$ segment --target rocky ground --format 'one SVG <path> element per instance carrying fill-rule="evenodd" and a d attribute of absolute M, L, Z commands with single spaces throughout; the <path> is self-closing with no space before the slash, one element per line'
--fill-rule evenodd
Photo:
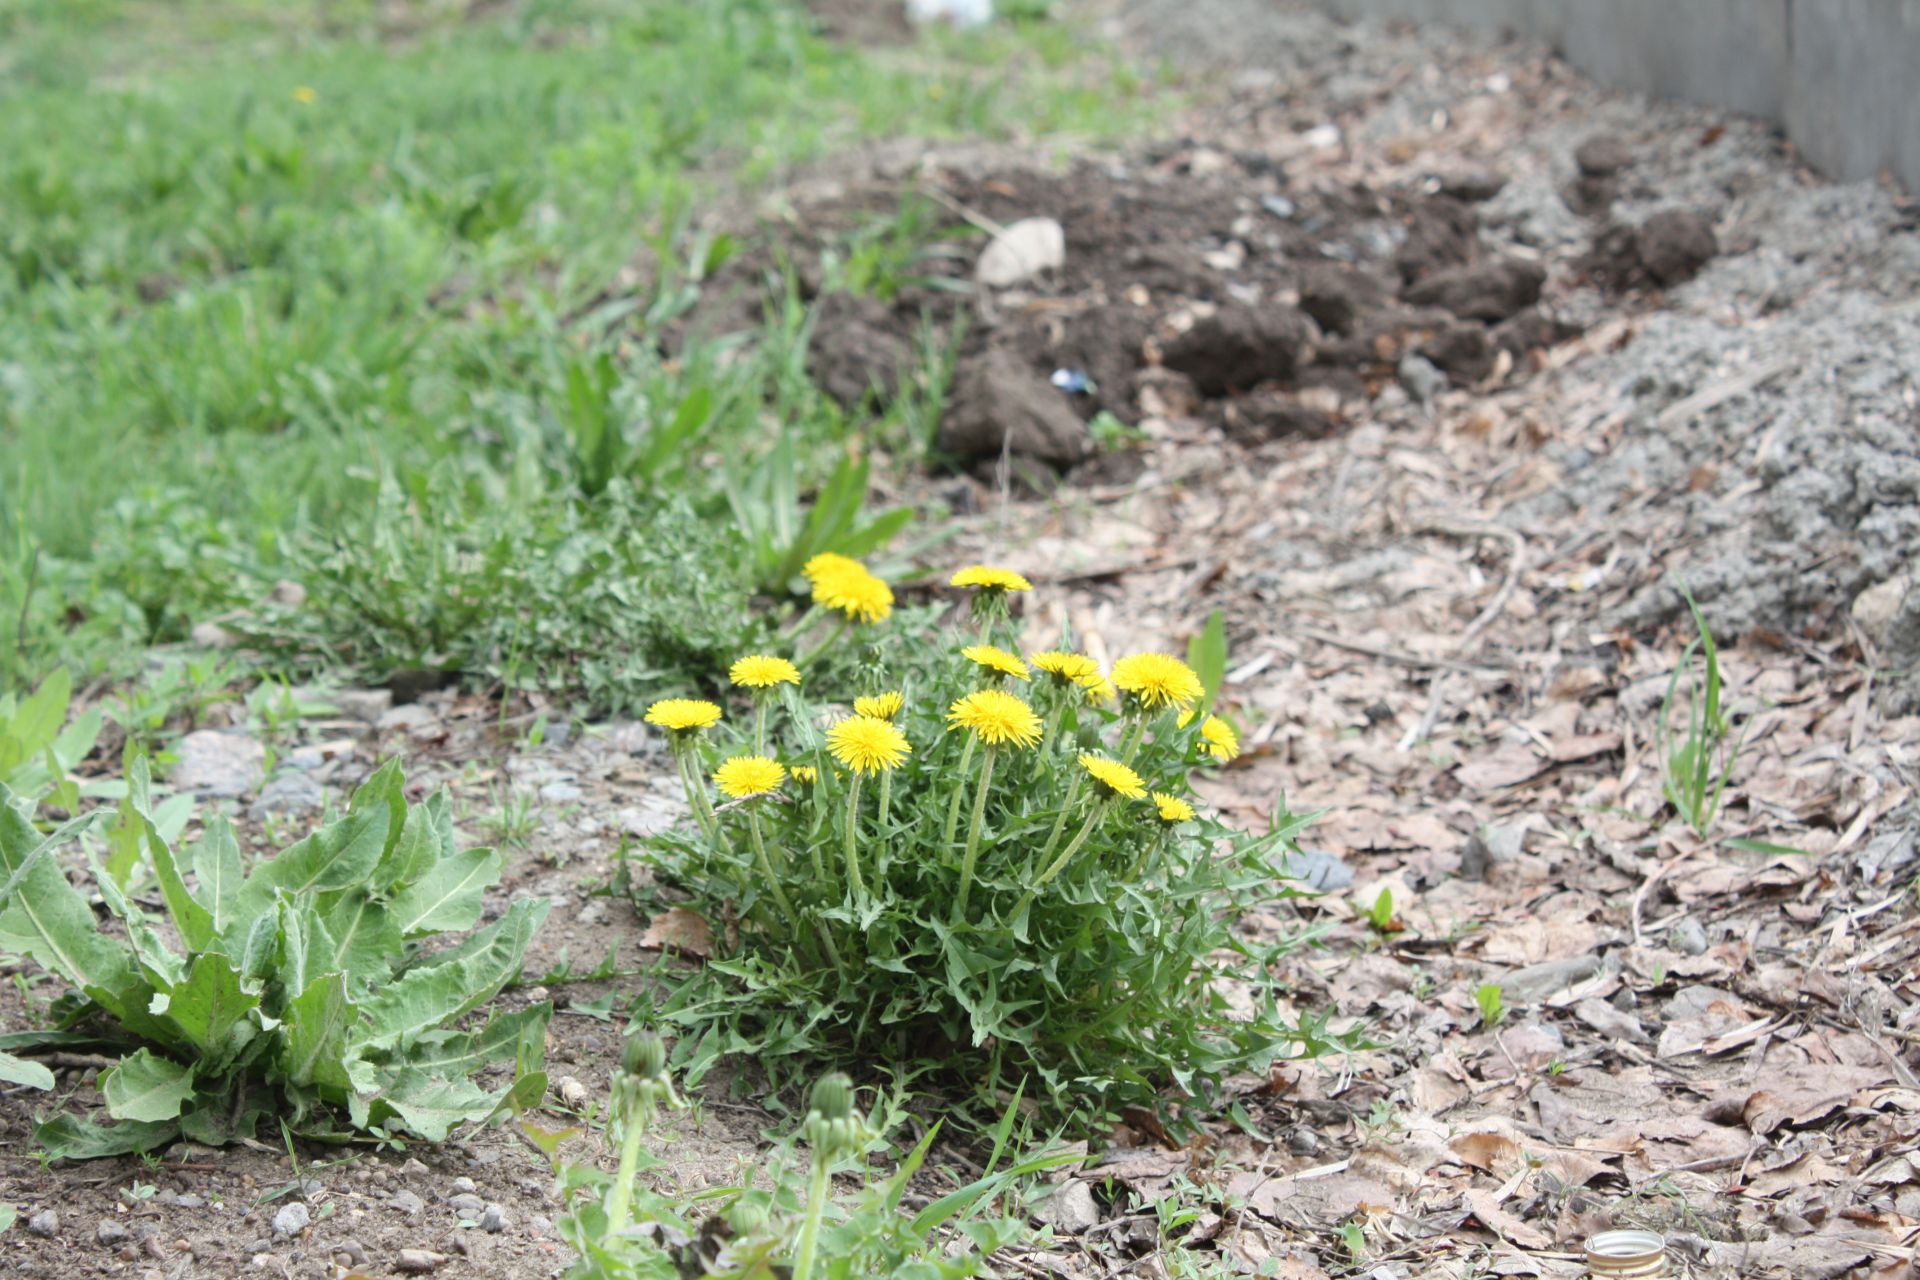
<path fill-rule="evenodd" d="M 1914 695 L 1920 592 L 1908 587 L 1920 531 L 1920 244 L 1913 205 L 1888 186 L 1825 184 L 1758 123 L 1601 92 L 1537 49 L 1403 29 L 1347 28 L 1267 0 L 1144 0 L 1091 14 L 1112 36 L 1171 59 L 1192 75 L 1193 101 L 1136 150 L 1047 168 L 1003 150 L 887 150 L 797 182 L 770 223 L 803 265 L 831 230 L 916 193 L 974 236 L 924 269 L 970 291 L 912 285 L 892 305 L 828 303 L 816 331 L 815 374 L 842 396 L 890 393 L 921 327 L 970 308 L 942 442 L 975 466 L 960 477 L 892 481 L 960 508 L 950 558 L 975 554 L 1031 571 L 1035 638 L 1069 620 L 1097 655 L 1178 644 L 1218 607 L 1234 646 L 1227 700 L 1250 750 L 1206 785 L 1215 804 L 1255 825 L 1283 793 L 1293 809 L 1324 809 L 1301 869 L 1326 895 L 1248 922 L 1266 934 L 1326 931 L 1287 973 L 1295 1003 L 1366 1022 L 1377 1049 L 1239 1082 L 1240 1117 L 1181 1147 L 1122 1130 L 1043 1203 L 1056 1243 L 998 1263 L 1010 1275 L 1578 1275 L 1583 1237 L 1609 1223 L 1656 1228 L 1697 1275 L 1904 1275 L 1920 1210 Z M 30 1155 L 25 1096 L 1 1099 L 0 1199 L 23 1207 L 0 1255 L 22 1277 L 383 1274 L 544 1277 L 565 1269 L 547 1160 L 510 1127 L 405 1151 L 170 1150 L 160 1161 L 41 1167 Z M 264 841 L 398 751 L 420 786 L 453 785 L 470 840 L 516 842 L 506 896 L 548 894 L 556 907 L 511 1002 L 556 998 L 550 1057 L 553 1125 L 604 1093 L 622 996 L 638 979 L 560 983 L 551 971 L 698 961 L 698 941 L 607 893 L 620 840 L 676 820 L 681 805 L 654 738 L 636 724 L 572 726 L 559 711 L 441 693 L 405 706 L 357 693 L 278 748 L 273 778 L 241 727 L 182 742 Z M 1716 629 L 1743 744 L 1718 815 L 1702 837 L 1662 801 L 1659 709 L 1686 636 L 1675 578 L 1689 583 Z M 722 1081 L 680 1126 L 672 1176 L 694 1186 L 730 1174 L 785 1122 Z M 753 282 L 751 261 L 713 286 L 696 322 L 721 328 Z M 63 1061 L 62 1090 L 85 1106 L 100 1063 Z M 1157 1207 L 1192 1211 L 1161 1248 Z M 38 991 L 0 995 L 6 1027 Z M 569 1153 L 604 1158 L 589 1130 Z"/>

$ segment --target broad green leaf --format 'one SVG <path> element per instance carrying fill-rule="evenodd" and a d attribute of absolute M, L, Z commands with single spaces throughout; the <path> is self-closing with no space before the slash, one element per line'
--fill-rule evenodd
<path fill-rule="evenodd" d="M 147 1122 L 127 1121 L 99 1125 L 69 1113 L 60 1113 L 50 1121 L 34 1124 L 35 1141 L 55 1158 L 88 1159 L 109 1157 L 156 1150 L 175 1140 L 181 1130 L 178 1122 Z"/>
<path fill-rule="evenodd" d="M 0 782 L 5 782 L 14 769 L 29 761 L 36 760 L 56 739 L 64 722 L 71 695 L 71 677 L 65 668 L 59 668 L 47 677 L 34 693 L 21 702 L 0 734 Z"/>
<path fill-rule="evenodd" d="M 216 951 L 196 956 L 186 979 L 171 990 L 166 1014 L 200 1052 L 204 1066 L 215 1069 L 227 1067 L 257 1034 L 257 1024 L 247 1015 L 261 1004 L 259 998 L 242 990 L 240 973 L 230 958 Z"/>
<path fill-rule="evenodd" d="M 455 855 L 455 844 L 451 798 L 444 790 L 431 795 L 424 803 L 408 810 L 401 837 L 383 860 L 374 877 L 375 888 L 383 891 L 411 884 L 426 875 L 438 863 Z"/>
<path fill-rule="evenodd" d="M 459 1124 L 486 1120 L 494 1114 L 506 1090 L 488 1092 L 466 1079 L 452 1080 L 434 1078 L 416 1071 L 402 1071 L 389 1080 L 374 1101 L 376 1114 L 384 1109 L 398 1116 L 408 1129 L 431 1142 L 443 1142 L 451 1130 Z"/>
<path fill-rule="evenodd" d="M 479 1033 L 437 1032 L 424 1035 L 396 1059 L 396 1065 L 443 1077 L 470 1074 L 495 1062 L 508 1060 L 538 1062 L 544 1053 L 544 1032 L 553 1008 L 548 1002 L 511 1013 L 495 1016 Z"/>
<path fill-rule="evenodd" d="M 1216 702 L 1224 680 L 1228 651 L 1222 611 L 1216 608 L 1209 616 L 1201 632 L 1188 641 L 1188 664 L 1200 678 L 1204 692 L 1196 711 L 1204 715 Z"/>
<path fill-rule="evenodd" d="M 411 938 L 430 933 L 468 930 L 479 920 L 486 888 L 497 882 L 505 866 L 505 855 L 492 850 L 476 848 L 439 860 L 421 877 L 400 893 L 392 903 L 392 915 L 401 937 Z"/>
<path fill-rule="evenodd" d="M 354 984 L 386 982 L 394 959 L 402 950 L 402 937 L 392 920 L 392 910 L 388 905 L 374 900 L 364 891 L 347 891 L 337 895 L 330 895 L 331 905 L 322 922 L 327 937 L 330 959 L 321 961 L 315 973 L 337 968 L 345 969 Z"/>
<path fill-rule="evenodd" d="M 132 946 L 133 956 L 148 982 L 157 989 L 164 990 L 183 979 L 186 971 L 184 960 L 172 950 L 145 911 L 123 891 L 111 876 L 95 877 L 102 901 L 113 915 L 122 921 Z"/>
<path fill-rule="evenodd" d="M 180 1118 L 181 1136 L 193 1142 L 212 1147 L 227 1145 L 239 1139 L 255 1137 L 260 1119 L 268 1114 L 259 1092 L 230 1087 L 214 1091 L 202 1090 L 196 1093 L 191 1106 Z"/>
<path fill-rule="evenodd" d="M 60 767 L 64 771 L 69 770 L 90 754 L 96 745 L 103 720 L 100 710 L 96 707 L 79 716 L 58 735 L 51 746 Z"/>
<path fill-rule="evenodd" d="M 0 1082 L 15 1085 L 21 1085 L 42 1090 L 53 1090 L 56 1082 L 50 1070 L 38 1063 L 0 1051 Z"/>
<path fill-rule="evenodd" d="M 366 883 L 388 848 L 390 834 L 397 835 L 401 829 L 393 809 L 396 798 L 404 806 L 397 769 L 391 764 L 383 767 L 353 795 L 348 815 L 308 836 L 270 860 L 258 864 L 244 885 L 239 915 L 249 917 L 264 907 L 276 888 L 294 897 L 307 892 L 326 892 Z"/>
<path fill-rule="evenodd" d="M 96 1000 L 110 1015 L 129 1023 L 142 1016 L 148 993 L 134 972 L 125 947 L 102 934 L 84 897 L 70 885 L 55 859 L 41 851 L 42 839 L 26 819 L 11 803 L 11 793 L 0 784 L 0 867 L 17 887 L 0 915 L 0 945 L 25 953 Z M 79 829 L 72 824 L 65 825 L 55 836 Z"/>
<path fill-rule="evenodd" d="M 153 822 L 149 765 L 144 755 L 134 758 L 129 775 L 130 787 L 129 802 L 141 825 L 146 849 L 168 911 L 189 952 L 204 950 L 213 940 L 214 934 L 211 913 L 189 894 L 170 847 Z"/>
<path fill-rule="evenodd" d="M 422 1030 L 436 1028 L 484 1003 L 518 974 L 528 939 L 550 910 L 547 899 L 523 900 L 515 901 L 499 921 L 479 931 L 448 956 L 433 956 L 372 996 L 368 1007 L 373 1027 L 372 1045 L 386 1049 Z"/>
<path fill-rule="evenodd" d="M 279 1065 L 285 1078 L 296 1085 L 313 1085 L 345 1091 L 350 1085 L 344 1060 L 359 1011 L 349 998 L 345 974 L 336 972 L 316 979 L 287 1006 L 282 1024 L 283 1047 Z"/>
<path fill-rule="evenodd" d="M 14 1224 L 17 1219 L 18 1212 L 15 1206 L 8 1204 L 0 1204 L 0 1235 L 4 1235 Z"/>
<path fill-rule="evenodd" d="M 151 1123 L 177 1120 L 184 1104 L 193 1096 L 194 1069 L 154 1055 L 145 1048 L 141 1048 L 101 1074 L 100 1089 L 109 1113 L 117 1120 Z"/>
<path fill-rule="evenodd" d="M 238 895 L 242 882 L 241 854 L 230 824 L 222 814 L 208 820 L 202 839 L 194 846 L 190 858 L 197 884 L 196 898 L 209 914 L 215 936 L 224 940 L 235 918 Z"/>

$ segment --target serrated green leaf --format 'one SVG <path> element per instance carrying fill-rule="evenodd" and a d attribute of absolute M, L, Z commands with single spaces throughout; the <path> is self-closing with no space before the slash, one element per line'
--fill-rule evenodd
<path fill-rule="evenodd" d="M 392 905 L 393 920 L 401 937 L 411 938 L 430 933 L 467 930 L 480 918 L 485 890 L 498 881 L 505 866 L 505 854 L 478 847 L 439 860 L 397 896 Z"/>
<path fill-rule="evenodd" d="M 184 1104 L 193 1096 L 194 1069 L 155 1055 L 145 1048 L 141 1048 L 101 1074 L 99 1086 L 109 1113 L 117 1120 L 153 1123 L 177 1120 Z"/>
<path fill-rule="evenodd" d="M 11 792 L 0 784 L 0 866 L 17 888 L 0 914 L 0 945 L 25 953 L 96 1000 L 111 1015 L 129 1024 L 142 1020 L 150 990 L 137 975 L 124 946 L 102 935 L 84 898 L 71 885 L 53 857 L 29 822 L 11 803 Z M 79 829 L 73 824 L 66 824 L 55 836 Z"/>
<path fill-rule="evenodd" d="M 396 1059 L 396 1065 L 439 1076 L 468 1075 L 497 1061 L 540 1062 L 544 1052 L 544 1033 L 552 1011 L 552 1003 L 544 1003 L 494 1017 L 478 1033 L 438 1031 L 422 1036 Z"/>
<path fill-rule="evenodd" d="M 282 1025 L 283 1047 L 279 1062 L 283 1076 L 294 1085 L 315 1085 L 344 1092 L 350 1087 L 345 1060 L 359 1012 L 349 997 L 345 974 L 336 972 L 316 979 L 287 1006 Z"/>
<path fill-rule="evenodd" d="M 440 791 L 429 797 L 423 804 L 409 809 L 399 838 L 378 867 L 372 880 L 374 889 L 382 892 L 413 883 L 428 873 L 433 866 L 454 854 L 455 846 L 451 800 L 445 791 Z"/>
<path fill-rule="evenodd" d="M 36 690 L 19 704 L 6 724 L 0 727 L 0 782 L 8 781 L 14 770 L 27 762 L 37 760 L 47 748 L 53 744 L 64 722 L 71 695 L 71 677 L 65 668 L 58 668 L 47 677 Z"/>
<path fill-rule="evenodd" d="M 486 1120 L 494 1114 L 506 1090 L 488 1092 L 465 1079 L 453 1080 L 430 1077 L 420 1072 L 405 1070 L 388 1079 L 375 1101 L 374 1113 L 391 1112 L 411 1131 L 431 1142 L 443 1142 L 452 1129 L 460 1124 Z"/>
<path fill-rule="evenodd" d="M 368 1006 L 374 1033 L 370 1041 L 376 1047 L 391 1048 L 417 1031 L 438 1027 L 487 1001 L 518 974 L 530 935 L 545 918 L 550 905 L 544 898 L 515 901 L 499 921 L 479 931 L 448 955 L 431 957 L 390 985 L 374 993 Z"/>
<path fill-rule="evenodd" d="M 258 997 L 242 990 L 240 973 L 229 957 L 215 951 L 195 957 L 185 981 L 170 990 L 167 1016 L 200 1052 L 204 1066 L 218 1071 L 231 1063 L 257 1034 L 257 1024 L 247 1015 L 261 1005 Z"/>
<path fill-rule="evenodd" d="M 159 1149 L 177 1138 L 181 1129 L 177 1122 L 145 1122 L 129 1121 L 101 1124 L 62 1112 L 49 1121 L 34 1124 L 35 1141 L 55 1158 L 88 1159 L 111 1157 Z"/>
<path fill-rule="evenodd" d="M 319 971 L 334 968 L 344 969 L 355 983 L 384 982 L 389 974 L 393 959 L 401 950 L 403 937 L 392 921 L 393 910 L 386 905 L 375 901 L 363 890 L 349 890 L 333 896 L 330 907 L 322 922 L 329 947 L 328 958 L 320 963 Z"/>
<path fill-rule="evenodd" d="M 202 839 L 193 848 L 189 859 L 196 879 L 196 898 L 209 914 L 215 936 L 224 940 L 230 927 L 234 924 L 238 897 L 243 878 L 241 854 L 230 824 L 223 814 L 208 820 Z"/>
<path fill-rule="evenodd" d="M 57 1083 L 51 1071 L 41 1064 L 0 1051 L 0 1082 L 51 1091 Z"/>
<path fill-rule="evenodd" d="M 214 932 L 210 913 L 189 894 L 169 844 L 162 838 L 153 818 L 149 764 L 144 756 L 138 756 L 132 762 L 129 774 L 129 802 L 137 819 L 142 839 L 170 916 L 189 952 L 204 950 L 213 940 Z"/>

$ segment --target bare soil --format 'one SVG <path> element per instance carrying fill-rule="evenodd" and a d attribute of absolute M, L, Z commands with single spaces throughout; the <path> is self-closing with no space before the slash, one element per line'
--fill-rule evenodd
<path fill-rule="evenodd" d="M 1580 1241 L 1610 1224 L 1656 1228 L 1697 1276 L 1907 1275 L 1920 1216 L 1920 917 L 1914 910 L 1916 717 L 1855 597 L 1909 572 L 1916 524 L 1912 287 L 1920 272 L 1911 206 L 1894 190 L 1822 183 L 1756 123 L 1602 93 L 1538 50 L 1394 29 L 1344 29 L 1279 4 L 1129 4 L 1113 30 L 1207 71 L 1194 104 L 1133 153 L 1048 167 L 994 149 L 890 151 L 795 185 L 770 229 L 803 256 L 914 192 L 976 230 L 1045 215 L 1067 232 L 1061 270 L 969 301 L 970 391 L 1030 415 L 1058 455 L 994 439 L 958 479 L 891 477 L 903 489 L 962 499 L 948 556 L 1018 565 L 1037 582 L 1024 618 L 1037 641 L 1069 622 L 1096 657 L 1181 644 L 1218 608 L 1233 640 L 1226 699 L 1248 751 L 1202 784 L 1219 808 L 1258 825 L 1278 802 L 1321 812 L 1300 871 L 1327 893 L 1248 920 L 1263 935 L 1325 931 L 1284 973 L 1296 1007 L 1363 1021 L 1378 1048 L 1237 1082 L 1242 1115 L 1177 1148 L 1125 1127 L 1089 1148 L 1097 1225 L 996 1265 L 1002 1275 L 1181 1276 L 1202 1265 L 1288 1276 L 1580 1275 Z M 254 1148 L 44 1167 L 31 1154 L 28 1094 L 1 1098 L 0 1200 L 21 1206 L 0 1270 L 28 1277 L 393 1274 L 401 1248 L 443 1254 L 442 1275 L 535 1278 L 565 1269 L 548 1164 L 511 1126 L 405 1152 Z M 556 905 L 527 968 L 654 965 L 666 936 L 605 890 L 620 840 L 677 820 L 682 807 L 656 741 L 636 724 L 596 725 L 524 744 L 533 709 L 435 693 L 418 705 L 301 730 L 335 752 L 316 774 L 336 795 L 395 750 L 420 786 L 453 785 L 476 843 L 522 798 L 535 816 L 500 895 L 547 894 Z M 1677 820 L 1662 796 L 1658 709 L 1688 633 L 1674 623 L 1678 571 L 1737 642 L 1721 655 L 1744 746 L 1706 838 Z M 892 304 L 836 303 L 817 329 L 816 375 L 851 398 L 888 390 L 924 317 L 951 322 L 955 292 L 912 284 Z M 714 1083 L 668 1153 L 683 1186 L 728 1177 L 787 1122 L 742 1080 Z M 635 989 L 636 978 L 509 991 L 503 1002 L 556 999 L 548 1068 L 601 1098 L 620 1028 L 592 1002 Z M 1637 236 L 1656 212 L 1683 208 L 1712 230 L 1715 255 L 1672 277 L 1697 227 Z M 718 328 L 755 284 L 751 260 L 694 320 Z M 98 1063 L 61 1064 L 62 1105 L 91 1106 Z M 920 270 L 965 283 L 986 230 Z M 1198 1212 L 1162 1249 L 1153 1205 L 1178 1194 Z M 269 1225 L 290 1194 L 306 1197 L 314 1225 L 283 1239 Z M 462 1225 L 456 1194 L 502 1206 L 505 1231 Z M 1084 424 L 1105 409 L 1139 436 L 1097 448 Z M 22 990 L 0 992 L 0 1027 L 23 1025 Z M 1055 369 L 1086 373 L 1091 391 L 1055 389 Z M 567 1154 L 605 1159 L 590 1126 Z M 43 1209 L 59 1215 L 50 1237 L 26 1226 Z M 542 1124 L 572 1122 L 557 1093 Z"/>

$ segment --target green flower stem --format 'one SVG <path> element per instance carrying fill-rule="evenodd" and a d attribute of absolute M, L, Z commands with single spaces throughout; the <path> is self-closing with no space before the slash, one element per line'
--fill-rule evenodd
<path fill-rule="evenodd" d="M 1143 741 L 1146 727 L 1145 721 L 1142 717 L 1134 723 L 1123 743 L 1120 762 L 1130 766 Z"/>
<path fill-rule="evenodd" d="M 623 1087 L 631 1090 L 625 1112 L 620 1161 L 607 1208 L 608 1236 L 614 1236 L 625 1230 L 629 1216 L 633 1182 L 636 1177 L 642 1139 L 652 1119 L 651 1103 L 639 1095 L 635 1080 L 623 1080 Z"/>
<path fill-rule="evenodd" d="M 1039 891 L 1061 872 L 1086 841 L 1107 810 L 1107 802 L 1103 799 L 1095 802 L 1084 824 L 1068 846 L 1029 888 L 1013 909 L 1008 918 L 1015 919 L 1032 903 Z"/>
<path fill-rule="evenodd" d="M 756 709 L 755 746 L 756 755 L 766 755 L 766 728 L 768 691 L 756 691 L 755 698 Z"/>
<path fill-rule="evenodd" d="M 939 846 L 940 854 L 943 862 L 947 857 L 953 842 L 972 758 L 977 740 L 969 733 L 966 739 Z"/>
<path fill-rule="evenodd" d="M 1131 882 L 1141 873 L 1149 862 L 1167 844 L 1170 828 L 1164 826 L 1142 850 L 1123 877 L 1125 881 Z"/>
<path fill-rule="evenodd" d="M 807 1209 L 800 1236 L 792 1275 L 794 1280 L 811 1280 L 817 1248 L 819 1229 L 829 1189 L 828 1159 L 818 1150 L 813 1154 Z"/>
<path fill-rule="evenodd" d="M 857 769 L 852 775 L 846 819 L 844 855 L 848 879 L 857 902 L 865 900 L 865 891 L 856 849 L 859 797 L 864 776 Z"/>
<path fill-rule="evenodd" d="M 847 615 L 842 614 L 838 619 L 834 629 L 815 647 L 796 659 L 796 666 L 805 669 L 826 650 L 839 640 L 848 628 L 849 620 Z"/>
<path fill-rule="evenodd" d="M 1058 728 L 1064 712 L 1066 693 L 1061 691 L 1057 696 L 1046 723 L 1042 741 L 1051 751 L 1057 739 Z"/>
<path fill-rule="evenodd" d="M 762 873 L 766 878 L 770 892 L 781 912 L 785 916 L 793 937 L 797 940 L 801 933 L 800 918 L 786 894 L 768 852 L 763 838 L 756 805 L 750 801 L 747 814 L 751 843 Z"/>
<path fill-rule="evenodd" d="M 675 742 L 673 750 L 690 807 L 703 834 L 710 843 L 717 846 L 719 842 L 718 824 L 708 802 L 703 783 L 699 779 L 698 768 L 693 760 L 691 748 Z"/>
<path fill-rule="evenodd" d="M 786 634 L 790 638 L 804 632 L 819 615 L 821 606 L 815 601 L 806 608 L 788 628 Z"/>
<path fill-rule="evenodd" d="M 1072 810 L 1085 776 L 1082 770 L 1075 766 L 1072 776 L 1067 796 L 1049 836 L 1040 853 L 1033 861 L 1037 864 L 1044 865 L 1055 849 L 1062 834 L 1068 817 Z"/>
<path fill-rule="evenodd" d="M 884 851 L 887 825 L 889 813 L 893 770 L 885 770 L 881 775 L 878 809 L 877 831 Z"/>
<path fill-rule="evenodd" d="M 997 751 L 993 744 L 989 744 L 984 754 L 976 790 L 966 848 L 961 867 L 960 886 L 952 918 L 956 923 L 964 919 L 977 859 L 989 786 L 994 769 Z"/>

